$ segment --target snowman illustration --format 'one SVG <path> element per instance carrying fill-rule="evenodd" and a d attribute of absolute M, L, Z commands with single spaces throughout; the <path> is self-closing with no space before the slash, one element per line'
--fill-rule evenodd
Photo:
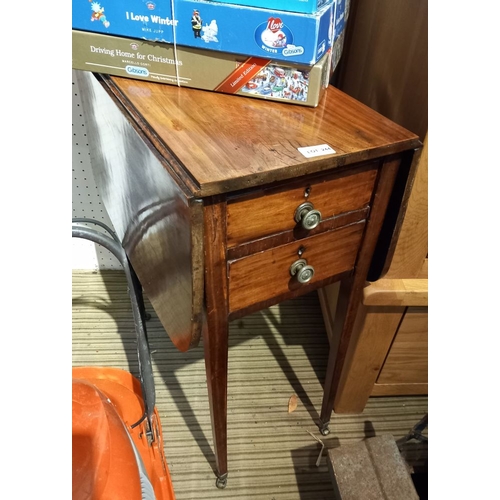
<path fill-rule="evenodd" d="M 202 28 L 203 34 L 201 37 L 206 43 L 213 42 L 218 42 L 217 33 L 218 35 L 218 27 L 216 21 L 217 20 L 213 20 L 208 24 L 207 24 Z"/>

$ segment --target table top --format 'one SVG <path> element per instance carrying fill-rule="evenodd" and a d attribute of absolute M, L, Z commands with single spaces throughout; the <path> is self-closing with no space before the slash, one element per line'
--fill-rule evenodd
<path fill-rule="evenodd" d="M 418 136 L 393 122 L 332 86 L 328 87 L 319 106 L 314 108 L 193 89 L 110 76 L 96 75 L 113 98 L 122 105 L 133 122 L 179 175 L 195 197 L 202 197 L 226 193 L 318 172 L 415 148 L 421 146 Z M 325 144 L 334 149 L 334 153 L 308 158 L 297 149 Z"/>

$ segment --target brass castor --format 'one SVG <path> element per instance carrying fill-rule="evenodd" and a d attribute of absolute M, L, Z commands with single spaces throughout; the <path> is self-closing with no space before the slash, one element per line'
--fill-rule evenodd
<path fill-rule="evenodd" d="M 227 484 L 227 474 L 217 478 L 216 480 L 216 484 L 217 488 L 222 489 L 226 488 Z"/>
<path fill-rule="evenodd" d="M 320 432 L 323 436 L 326 436 L 330 434 L 329 425 L 329 423 L 324 423 L 320 422 L 319 428 Z"/>

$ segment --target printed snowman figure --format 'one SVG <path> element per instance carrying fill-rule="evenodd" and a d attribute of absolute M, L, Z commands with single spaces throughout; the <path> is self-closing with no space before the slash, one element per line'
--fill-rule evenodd
<path fill-rule="evenodd" d="M 91 21 L 101 21 L 106 29 L 107 28 L 108 28 L 110 24 L 107 20 L 105 15 L 104 14 L 104 8 L 97 2 L 92 2 L 91 5 L 92 14 L 91 17 Z"/>
<path fill-rule="evenodd" d="M 218 32 L 218 27 L 216 21 L 217 20 L 212 20 L 210 24 L 206 25 L 202 28 L 203 34 L 201 37 L 206 43 L 213 42 L 218 42 L 217 36 Z"/>

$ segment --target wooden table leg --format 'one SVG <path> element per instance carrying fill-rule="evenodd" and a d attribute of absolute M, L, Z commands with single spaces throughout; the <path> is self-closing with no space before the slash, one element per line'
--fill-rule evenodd
<path fill-rule="evenodd" d="M 330 432 L 328 427 L 340 378 L 346 358 L 359 304 L 361 303 L 363 290 L 372 258 L 385 215 L 396 177 L 400 164 L 400 160 L 387 158 L 381 169 L 372 201 L 371 215 L 367 223 L 365 233 L 353 274 L 341 282 L 333 329 L 332 342 L 330 348 L 319 427 L 320 432 L 325 436 Z"/>
<path fill-rule="evenodd" d="M 333 408 L 336 388 L 334 375 L 336 362 L 339 351 L 343 328 L 346 323 L 346 318 L 349 307 L 349 302 L 353 299 L 352 294 L 353 290 L 354 276 L 351 276 L 341 281 L 332 333 L 324 388 L 324 393 L 320 415 L 319 430 L 324 435 L 329 434 L 329 423 Z"/>
<path fill-rule="evenodd" d="M 208 330 L 204 329 L 203 337 L 208 391 L 216 462 L 217 472 L 217 487 L 222 488 L 226 487 L 228 470 L 227 465 L 227 384 L 228 350 L 228 335 L 227 322 L 213 314 L 212 319 L 209 313 L 208 322 Z"/>
<path fill-rule="evenodd" d="M 204 208 L 205 232 L 205 289 L 207 312 L 207 327 L 203 331 L 203 339 L 208 391 L 217 471 L 217 479 L 216 484 L 218 488 L 226 488 L 228 471 L 227 462 L 227 383 L 228 361 L 228 290 L 225 255 L 225 209 L 224 204 L 215 200 L 213 204 L 207 204 Z"/>

